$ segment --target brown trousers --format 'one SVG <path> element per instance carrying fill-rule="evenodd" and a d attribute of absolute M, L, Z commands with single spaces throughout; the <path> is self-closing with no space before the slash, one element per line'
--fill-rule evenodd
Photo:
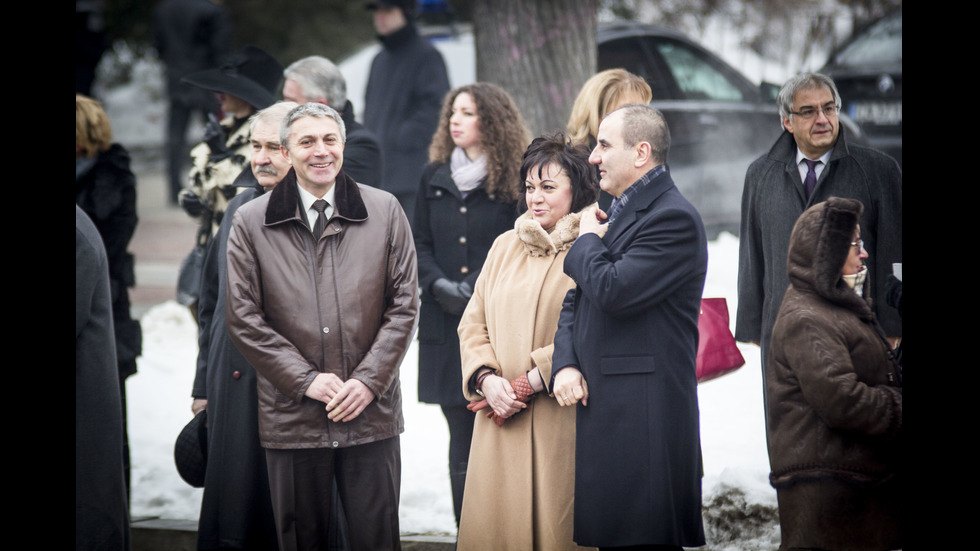
<path fill-rule="evenodd" d="M 346 448 L 284 449 L 266 449 L 271 494 L 280 551 L 326 550 L 331 539 L 329 532 L 332 504 L 333 485 L 335 480 L 347 521 L 347 535 L 351 551 L 370 550 L 400 550 L 398 507 L 399 503 L 401 463 L 399 436 L 385 440 Z"/>

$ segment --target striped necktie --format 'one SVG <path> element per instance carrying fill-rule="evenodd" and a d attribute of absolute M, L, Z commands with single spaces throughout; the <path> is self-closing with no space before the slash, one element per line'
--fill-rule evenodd
<path fill-rule="evenodd" d="M 804 189 L 806 198 L 809 199 L 815 187 L 817 179 L 815 169 L 816 165 L 821 161 L 815 161 L 807 159 L 804 159 L 808 169 L 804 182 Z"/>

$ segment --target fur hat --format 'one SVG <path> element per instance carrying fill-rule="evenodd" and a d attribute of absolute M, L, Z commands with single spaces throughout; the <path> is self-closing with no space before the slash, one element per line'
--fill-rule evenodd
<path fill-rule="evenodd" d="M 803 213 L 797 221 L 791 234 L 787 262 L 787 270 L 791 283 L 798 288 L 810 287 L 821 296 L 834 302 L 847 303 L 857 299 L 855 294 L 846 287 L 841 278 L 841 271 L 851 249 L 854 232 L 860 221 L 863 205 L 856 199 L 830 197 L 825 201 L 812 206 Z"/>
<path fill-rule="evenodd" d="M 275 103 L 284 68 L 274 57 L 262 49 L 252 45 L 247 45 L 241 51 L 229 56 L 220 67 L 194 72 L 184 77 L 182 81 L 204 89 L 228 94 L 244 100 L 257 110 L 261 110 Z"/>

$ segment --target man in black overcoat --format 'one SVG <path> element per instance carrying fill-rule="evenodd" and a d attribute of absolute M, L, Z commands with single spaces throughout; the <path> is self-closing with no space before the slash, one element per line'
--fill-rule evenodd
<path fill-rule="evenodd" d="M 107 258 L 102 238 L 91 220 L 76 203 L 76 358 L 75 381 L 76 388 L 75 511 L 75 549 L 113 549 L 128 550 L 130 546 L 130 530 L 127 495 L 124 475 L 123 424 Z"/>
<path fill-rule="evenodd" d="M 421 36 L 414 22 L 417 0 L 373 0 L 366 5 L 373 13 L 374 25 L 383 48 L 373 60 L 365 93 L 364 125 L 376 135 L 381 142 L 385 160 L 383 188 L 397 197 L 409 220 L 413 220 L 416 195 L 422 171 L 428 159 L 428 146 L 437 127 L 443 99 L 450 88 L 447 70 L 441 54 L 425 37 Z"/>
<path fill-rule="evenodd" d="M 746 172 L 742 201 L 738 277 L 738 302 L 735 333 L 736 340 L 760 345 L 764 376 L 769 353 L 769 338 L 789 282 L 786 264 L 790 235 L 798 218 L 808 208 L 833 196 L 857 199 L 864 205 L 860 223 L 865 249 L 869 252 L 868 275 L 875 314 L 894 347 L 901 341 L 902 319 L 883 299 L 893 264 L 902 261 L 902 171 L 896 160 L 881 152 L 849 141 L 839 118 L 841 99 L 833 79 L 818 73 L 800 73 L 787 81 L 778 93 L 777 102 L 784 131 L 769 152 L 752 163 Z"/>
<path fill-rule="evenodd" d="M 279 149 L 279 123 L 295 103 L 282 101 L 258 113 L 251 121 L 250 138 L 252 149 L 250 165 L 235 181 L 236 186 L 247 188 L 230 201 L 217 235 L 210 243 L 203 270 L 199 307 L 199 353 L 193 391 L 192 411 L 196 414 L 206 407 L 208 427 L 208 456 L 198 534 L 198 549 L 236 548 L 262 550 L 278 549 L 264 450 L 260 445 L 258 434 L 258 403 L 255 371 L 230 340 L 225 324 L 226 254 L 228 236 L 235 211 L 243 204 L 274 188 L 291 168 Z"/>
<path fill-rule="evenodd" d="M 669 131 L 661 113 L 648 105 L 630 105 L 612 112 L 601 122 L 590 162 L 599 166 L 601 188 L 616 197 L 607 214 L 600 210 L 583 215 L 579 236 L 567 254 L 563 269 L 577 284 L 566 297 L 559 320 L 553 359 L 555 396 L 561 406 L 577 405 L 574 538 L 579 545 L 603 548 L 650 546 L 666 550 L 705 544 L 701 515 L 701 462 L 695 361 L 698 344 L 698 317 L 707 264 L 706 238 L 700 215 L 675 187 L 666 164 L 670 142 Z"/>

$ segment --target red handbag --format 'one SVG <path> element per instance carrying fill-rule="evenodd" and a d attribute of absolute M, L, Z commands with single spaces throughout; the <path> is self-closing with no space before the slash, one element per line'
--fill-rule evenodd
<path fill-rule="evenodd" d="M 745 362 L 739 350 L 729 327 L 729 316 L 726 298 L 702 298 L 698 324 L 699 332 L 699 341 L 696 362 L 696 369 L 697 379 L 699 383 L 719 377 L 740 368 Z"/>

